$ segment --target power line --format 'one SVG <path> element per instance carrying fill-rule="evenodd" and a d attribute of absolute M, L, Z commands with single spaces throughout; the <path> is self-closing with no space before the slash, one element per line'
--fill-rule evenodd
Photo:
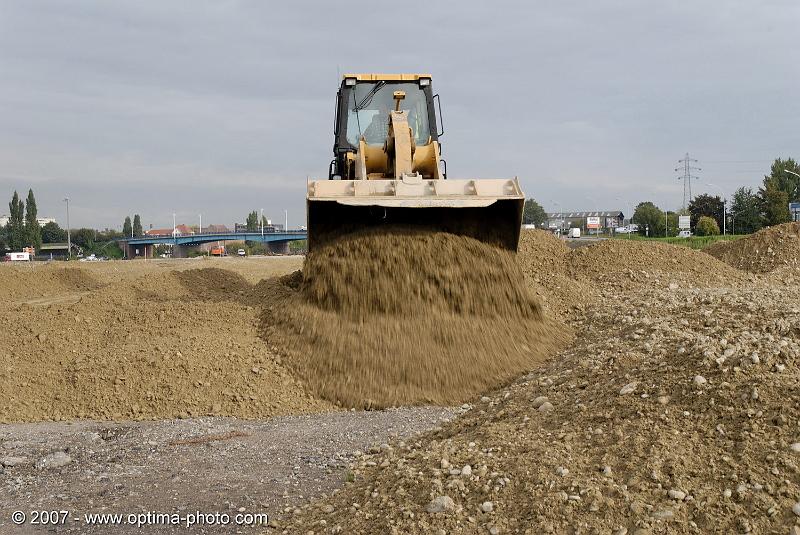
<path fill-rule="evenodd" d="M 704 160 L 705 162 L 710 163 L 736 164 L 747 163 L 765 163 L 769 164 L 773 162 L 772 160 Z"/>
<path fill-rule="evenodd" d="M 690 158 L 688 151 L 684 158 L 678 161 L 680 163 L 684 166 L 675 169 L 676 172 L 683 170 L 683 175 L 678 177 L 678 180 L 683 180 L 684 191 L 683 198 L 683 209 L 685 210 L 692 199 L 691 184 L 692 179 L 698 180 L 700 178 L 692 174 L 693 171 L 702 171 L 700 167 L 691 165 L 699 160 Z"/>

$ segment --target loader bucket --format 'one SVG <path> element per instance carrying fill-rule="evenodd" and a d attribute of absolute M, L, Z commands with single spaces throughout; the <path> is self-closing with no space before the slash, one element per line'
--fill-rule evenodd
<path fill-rule="evenodd" d="M 307 195 L 308 247 L 310 251 L 341 235 L 368 227 L 390 224 L 416 226 L 472 237 L 513 251 L 517 250 L 521 227 L 524 198 L 517 179 L 439 179 L 427 180 L 415 177 L 405 177 L 401 180 L 325 180 L 309 182 Z"/>

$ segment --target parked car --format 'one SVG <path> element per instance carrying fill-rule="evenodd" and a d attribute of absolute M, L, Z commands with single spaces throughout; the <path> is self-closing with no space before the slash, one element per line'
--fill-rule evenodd
<path fill-rule="evenodd" d="M 242 257 L 246 256 L 246 252 L 245 249 L 241 249 L 241 248 L 237 250 L 237 255 Z"/>
<path fill-rule="evenodd" d="M 677 237 L 680 238 L 688 238 L 692 236 L 692 234 L 690 230 L 682 230 L 678 233 Z"/>

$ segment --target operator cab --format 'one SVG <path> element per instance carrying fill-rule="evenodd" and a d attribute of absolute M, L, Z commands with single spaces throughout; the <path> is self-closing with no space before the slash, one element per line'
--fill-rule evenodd
<path fill-rule="evenodd" d="M 418 171 L 424 178 L 440 178 L 438 170 L 439 151 L 438 140 L 442 132 L 438 131 L 434 103 L 438 96 L 433 94 L 430 75 L 424 74 L 345 74 L 337 94 L 334 152 L 334 158 L 329 169 L 329 179 L 356 179 L 355 158 L 363 140 L 366 159 L 371 168 L 368 178 L 391 178 L 383 171 L 384 147 L 390 135 L 390 111 L 405 111 L 411 135 L 412 151 L 420 150 L 420 155 L 414 159 L 419 161 Z"/>

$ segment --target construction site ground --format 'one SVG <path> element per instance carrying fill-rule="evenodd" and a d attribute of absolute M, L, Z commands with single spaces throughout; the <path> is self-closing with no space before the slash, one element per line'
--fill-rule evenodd
<path fill-rule="evenodd" d="M 524 231 L 517 259 L 528 292 L 540 302 L 543 316 L 561 325 L 571 342 L 519 376 L 448 407 L 408 406 L 377 411 L 347 410 L 295 372 L 283 351 L 265 340 L 261 301 L 273 291 L 258 282 L 300 270 L 303 258 L 239 259 L 0 266 L 0 403 L 0 529 L 0 533 L 178 533 L 186 528 L 92 528 L 74 521 L 55 527 L 11 524 L 12 511 L 65 510 L 82 515 L 88 512 L 265 512 L 271 516 L 270 528 L 239 528 L 242 533 L 605 533 L 642 535 L 668 533 L 800 533 L 800 281 L 798 228 L 787 225 L 704 252 L 637 241 L 609 240 L 571 250 L 557 237 Z M 217 525 L 188 532 L 230 533 L 238 530 Z"/>

